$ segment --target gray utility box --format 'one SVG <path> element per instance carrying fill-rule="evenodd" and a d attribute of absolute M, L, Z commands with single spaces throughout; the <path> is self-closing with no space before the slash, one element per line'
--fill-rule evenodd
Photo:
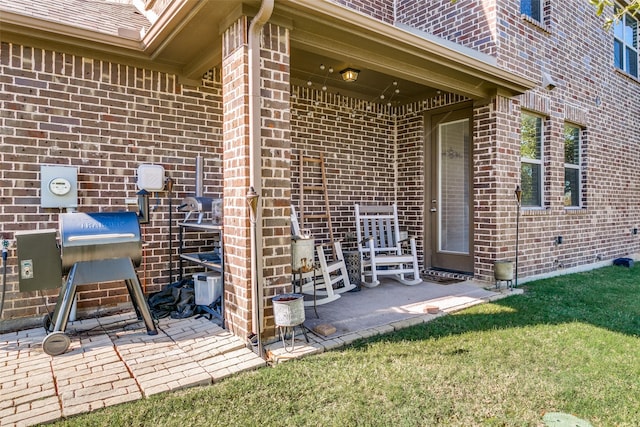
<path fill-rule="evenodd" d="M 41 165 L 41 207 L 46 208 L 73 208 L 78 206 L 78 192 L 77 177 L 78 171 L 76 167 L 53 165 Z"/>
<path fill-rule="evenodd" d="M 18 270 L 19 286 L 21 292 L 25 292 L 57 288 L 61 287 L 62 283 L 62 269 L 60 252 L 57 245 L 56 238 L 56 230 L 52 229 L 15 232 L 17 244 Z"/>

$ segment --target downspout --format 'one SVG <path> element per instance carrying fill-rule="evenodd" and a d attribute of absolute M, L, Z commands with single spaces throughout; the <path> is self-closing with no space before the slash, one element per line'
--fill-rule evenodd
<path fill-rule="evenodd" d="M 398 114 L 397 107 L 395 107 L 395 112 L 392 114 L 394 131 L 393 132 L 394 151 L 393 156 L 394 187 L 393 190 L 393 203 L 396 204 L 398 203 L 399 191 L 398 180 L 399 182 L 398 147 Z M 388 112 L 391 113 L 391 110 Z"/>
<path fill-rule="evenodd" d="M 249 144 L 250 186 L 258 196 L 252 235 L 251 254 L 252 300 L 252 332 L 257 337 L 258 345 L 258 354 L 263 357 L 262 340 L 261 333 L 263 332 L 262 315 L 263 289 L 261 285 L 263 276 L 262 245 L 262 234 L 261 205 L 260 196 L 262 195 L 261 152 L 261 108 L 260 85 L 260 38 L 262 29 L 271 16 L 274 6 L 274 0 L 263 0 L 257 15 L 253 19 L 249 27 L 248 41 L 249 89 Z"/>

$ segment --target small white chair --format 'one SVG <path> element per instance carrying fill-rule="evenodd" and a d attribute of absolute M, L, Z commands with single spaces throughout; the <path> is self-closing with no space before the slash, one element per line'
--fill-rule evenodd
<path fill-rule="evenodd" d="M 350 284 L 345 264 L 342 253 L 340 242 L 334 242 L 335 259 L 329 261 L 324 251 L 325 245 L 316 245 L 316 251 L 319 265 L 320 274 L 316 274 L 316 268 L 311 272 L 303 274 L 299 279 L 303 282 L 301 290 L 304 294 L 314 294 L 314 301 L 304 301 L 304 305 L 322 305 L 337 300 L 341 293 L 354 289 L 354 285 Z M 297 217 L 295 207 L 291 204 L 291 229 L 292 235 L 302 235 Z M 334 289 L 333 286 L 339 283 L 341 280 L 344 286 Z"/>
<path fill-rule="evenodd" d="M 324 245 L 317 245 L 316 250 L 321 269 L 323 279 L 326 289 L 332 289 L 332 293 L 339 294 L 352 290 L 356 286 L 350 283 L 344 259 L 340 242 L 336 241 L 333 245 L 334 247 L 335 259 L 332 261 L 327 261 Z M 325 295 L 326 291 L 319 290 L 317 295 Z M 344 283 L 342 287 L 333 287 L 340 282 Z"/>
<path fill-rule="evenodd" d="M 362 284 L 367 287 L 377 287 L 380 283 L 378 276 L 390 276 L 404 285 L 415 285 L 422 282 L 419 271 L 415 238 L 409 238 L 410 253 L 404 253 L 399 230 L 397 208 L 396 204 L 383 206 L 362 206 L 355 204 L 355 211 L 357 230 L 357 242 L 361 260 L 362 276 Z M 405 277 L 405 273 L 411 275 L 410 279 Z M 365 279 L 370 276 L 369 282 Z"/>

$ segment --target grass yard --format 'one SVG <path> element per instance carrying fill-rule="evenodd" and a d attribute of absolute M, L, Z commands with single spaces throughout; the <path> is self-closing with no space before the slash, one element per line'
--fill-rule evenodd
<path fill-rule="evenodd" d="M 640 264 L 633 268 L 613 267 L 525 284 L 526 293 L 475 307 L 391 334 L 360 341 L 346 348 L 235 376 L 211 386 L 169 393 L 75 417 L 57 424 L 72 426 L 201 426 L 205 425 L 250 426 L 540 426 L 545 412 L 560 412 L 572 414 L 597 426 L 640 426 Z"/>

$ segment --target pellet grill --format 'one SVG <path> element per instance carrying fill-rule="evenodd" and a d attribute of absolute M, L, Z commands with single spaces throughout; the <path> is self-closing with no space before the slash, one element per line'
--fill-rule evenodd
<path fill-rule="evenodd" d="M 44 352 L 53 356 L 64 353 L 70 345 L 70 339 L 64 332 L 68 322 L 72 305 L 78 286 L 87 284 L 120 280 L 124 280 L 138 318 L 144 321 L 148 335 L 156 335 L 157 331 L 135 270 L 140 264 L 142 257 L 142 246 L 140 228 L 137 214 L 133 212 L 114 212 L 110 213 L 62 213 L 59 218 L 59 229 L 61 242 L 60 251 L 62 272 L 67 274 L 67 281 L 62 285 L 54 312 L 49 321 L 45 320 L 45 328 L 48 333 L 42 344 Z"/>

